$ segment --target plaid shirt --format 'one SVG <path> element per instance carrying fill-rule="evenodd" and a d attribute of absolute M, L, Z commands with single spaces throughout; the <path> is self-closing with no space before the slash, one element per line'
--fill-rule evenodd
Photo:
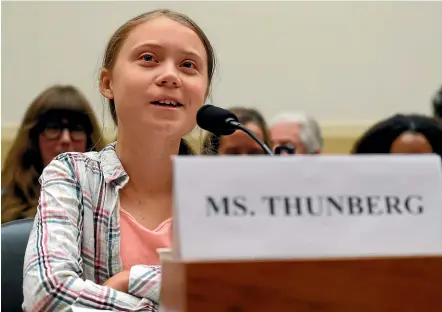
<path fill-rule="evenodd" d="M 159 266 L 133 266 L 130 272 L 129 295 L 101 285 L 112 276 L 122 271 L 122 262 L 120 256 L 120 237 L 118 199 L 120 189 L 127 183 L 129 178 L 115 152 L 115 143 L 109 145 L 100 152 L 76 153 L 64 153 L 55 158 L 44 170 L 40 178 L 41 194 L 37 213 L 26 251 L 24 267 L 24 311 L 71 311 L 70 305 L 116 311 L 157 311 L 158 307 L 161 274 Z"/>

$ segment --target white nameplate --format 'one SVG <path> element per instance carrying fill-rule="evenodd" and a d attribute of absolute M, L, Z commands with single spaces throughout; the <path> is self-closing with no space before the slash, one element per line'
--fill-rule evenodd
<path fill-rule="evenodd" d="M 72 311 L 73 312 L 95 312 L 99 311 L 104 312 L 111 312 L 111 310 L 101 310 L 89 308 L 86 308 L 73 306 L 71 307 Z"/>
<path fill-rule="evenodd" d="M 242 157 L 174 157 L 174 221 L 175 247 L 181 260 L 215 260 L 364 257 L 442 255 L 442 178 L 441 159 L 436 155 L 402 156 L 387 155 L 369 156 L 298 156 L 291 157 L 270 157 L 266 156 Z"/>

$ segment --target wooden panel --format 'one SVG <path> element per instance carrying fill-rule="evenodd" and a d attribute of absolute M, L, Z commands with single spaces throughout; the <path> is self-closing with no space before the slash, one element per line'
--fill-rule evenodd
<path fill-rule="evenodd" d="M 266 312 L 270 311 L 305 312 L 319 311 L 330 312 L 429 312 L 442 311 L 442 256 L 432 258 L 412 258 L 349 260 L 246 262 L 192 263 L 166 263 L 163 268 L 163 288 L 161 296 L 162 302 L 166 307 L 188 312 Z M 173 279 L 175 273 L 177 280 Z"/>
<path fill-rule="evenodd" d="M 350 153 L 353 146 L 353 145 L 358 137 L 357 135 L 353 136 L 333 136 L 324 138 L 324 144 L 323 153 L 326 154 L 348 154 Z"/>

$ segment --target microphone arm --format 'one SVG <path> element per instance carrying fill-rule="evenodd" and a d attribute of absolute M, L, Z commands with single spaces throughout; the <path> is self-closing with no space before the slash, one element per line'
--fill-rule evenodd
<path fill-rule="evenodd" d="M 259 144 L 266 154 L 270 156 L 274 156 L 274 154 L 270 148 L 256 136 L 256 135 L 233 118 L 227 118 L 225 122 L 235 128 L 244 132 L 250 136 L 255 142 Z"/>

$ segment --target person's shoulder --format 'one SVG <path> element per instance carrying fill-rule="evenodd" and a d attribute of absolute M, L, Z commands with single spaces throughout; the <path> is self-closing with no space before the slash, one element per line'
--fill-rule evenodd
<path fill-rule="evenodd" d="M 51 172 L 54 170 L 60 169 L 71 172 L 74 176 L 82 175 L 99 174 L 102 170 L 101 159 L 101 155 L 100 155 L 103 151 L 98 152 L 94 151 L 81 153 L 82 152 L 68 152 L 62 153 L 57 156 L 48 164 L 44 170 L 44 172 Z"/>
<path fill-rule="evenodd" d="M 58 155 L 43 171 L 43 176 L 48 176 L 78 180 L 89 183 L 97 183 L 106 180 L 112 179 L 116 172 L 123 172 L 122 167 L 115 150 L 115 143 L 111 143 L 99 152 L 95 151 L 82 153 L 78 152 L 66 152 Z"/>
<path fill-rule="evenodd" d="M 83 153 L 79 152 L 67 152 L 60 154 L 56 157 L 54 159 L 48 166 L 48 167 L 57 163 L 62 163 L 68 167 L 77 171 L 80 169 L 96 171 L 96 170 L 100 170 L 101 166 L 100 165 L 100 152 L 90 151 L 92 152 L 87 152 Z"/>
<path fill-rule="evenodd" d="M 67 152 L 59 154 L 59 155 L 53 159 L 63 162 L 74 164 L 83 164 L 91 167 L 96 168 L 100 167 L 101 163 L 106 160 L 106 158 L 112 157 L 116 157 L 115 146 L 116 143 L 110 143 L 101 150 L 100 151 L 78 152 Z"/>

